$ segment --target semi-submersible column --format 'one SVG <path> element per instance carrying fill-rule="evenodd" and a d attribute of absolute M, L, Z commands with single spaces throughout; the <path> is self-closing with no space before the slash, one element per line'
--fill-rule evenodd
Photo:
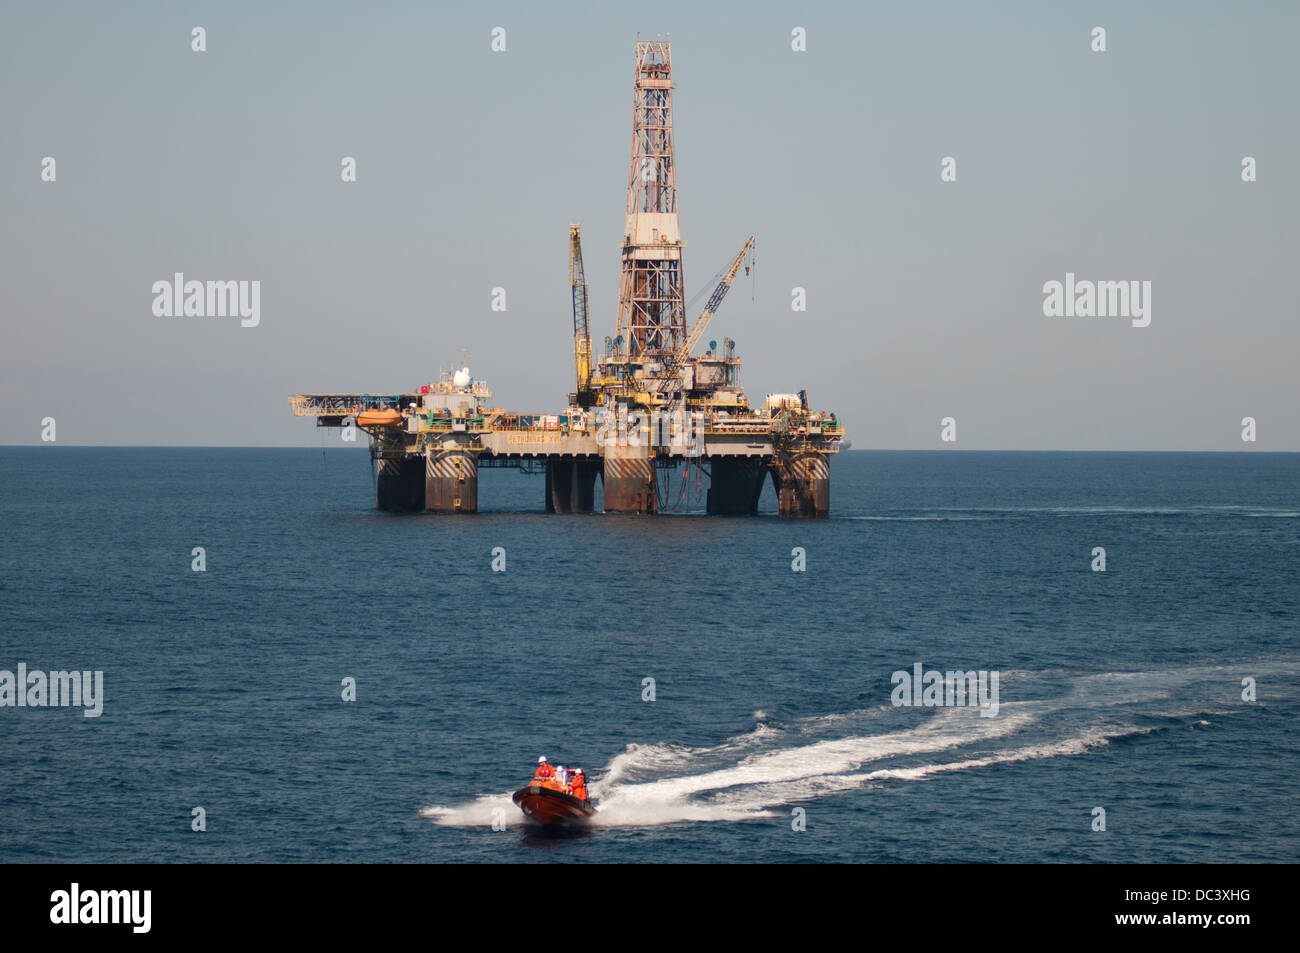
<path fill-rule="evenodd" d="M 604 509 L 606 513 L 638 513 L 649 514 L 657 512 L 657 494 L 655 458 L 651 446 L 618 445 L 611 442 L 604 447 L 603 473 Z"/>
<path fill-rule="evenodd" d="M 449 441 L 441 446 L 426 447 L 423 463 L 424 488 L 424 508 L 431 512 L 454 513 L 473 513 L 477 511 L 478 453 L 472 449 Z"/>
<path fill-rule="evenodd" d="M 595 481 L 601 470 L 601 461 L 568 459 L 549 460 L 546 465 L 546 513 L 593 513 L 595 494 Z"/>
<path fill-rule="evenodd" d="M 714 457 L 710 463 L 710 482 L 706 502 L 707 513 L 717 515 L 751 515 L 756 514 L 768 468 L 761 458 L 747 457 Z"/>
<path fill-rule="evenodd" d="M 375 487 L 377 508 L 384 510 L 422 509 L 425 505 L 425 493 L 423 467 L 419 458 L 408 455 L 402 436 L 384 431 L 377 435 L 370 449 L 376 465 Z"/>
<path fill-rule="evenodd" d="M 829 470 L 827 454 L 817 452 L 799 452 L 790 454 L 778 454 L 772 465 L 772 472 L 778 495 L 778 508 L 781 516 L 804 517 L 824 517 L 829 515 Z"/>

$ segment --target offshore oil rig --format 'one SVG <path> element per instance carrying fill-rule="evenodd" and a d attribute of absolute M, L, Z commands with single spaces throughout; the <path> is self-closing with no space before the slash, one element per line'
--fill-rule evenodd
<path fill-rule="evenodd" d="M 569 240 L 576 387 L 563 414 L 522 414 L 488 406 L 492 391 L 463 368 L 401 394 L 299 394 L 288 398 L 294 415 L 315 417 L 318 427 L 356 427 L 369 434 L 378 508 L 470 513 L 478 511 L 478 470 L 483 467 L 513 467 L 545 474 L 547 512 L 588 513 L 595 507 L 595 480 L 601 478 L 605 513 L 654 513 L 669 509 L 670 473 L 693 466 L 709 478 L 706 508 L 710 514 L 755 514 L 767 474 L 772 474 L 781 516 L 826 516 L 829 512 L 829 461 L 844 433 L 835 414 L 812 411 L 806 392 L 767 395 L 763 408 L 752 408 L 741 388 L 734 340 L 710 341 L 703 356 L 691 356 L 740 270 L 751 268 L 754 240 L 751 236 L 714 288 L 701 314 L 688 333 L 673 148 L 671 51 L 669 42 L 636 42 L 634 116 L 616 336 L 604 338 L 603 354 L 593 355 L 579 225 L 570 225 Z"/>

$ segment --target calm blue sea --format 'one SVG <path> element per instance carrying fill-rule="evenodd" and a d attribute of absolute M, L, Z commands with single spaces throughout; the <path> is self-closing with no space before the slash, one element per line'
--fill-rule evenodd
<path fill-rule="evenodd" d="M 0 707 L 0 861 L 610 862 L 1299 861 L 1300 454 L 846 452 L 833 459 L 830 520 L 780 520 L 769 488 L 759 518 L 704 517 L 694 474 L 669 489 L 687 513 L 650 517 L 544 515 L 542 476 L 484 470 L 477 516 L 376 513 L 365 449 L 0 448 L 0 669 L 103 670 L 104 714 L 86 719 L 78 709 Z M 551 837 L 526 829 L 508 799 L 541 754 L 591 773 L 601 821 L 581 834 Z M 892 672 L 924 667 L 999 672 L 1000 710 L 891 706 Z M 193 547 L 205 548 L 206 572 L 191 571 Z M 505 548 L 506 572 L 491 571 L 493 548 Z M 806 572 L 791 571 L 793 548 L 806 550 Z M 1105 547 L 1106 572 L 1092 572 L 1094 547 Z M 207 831 L 191 830 L 193 808 L 205 809 Z M 356 702 L 340 698 L 347 677 L 356 679 Z M 1246 678 L 1256 680 L 1257 701 L 1241 700 Z"/>

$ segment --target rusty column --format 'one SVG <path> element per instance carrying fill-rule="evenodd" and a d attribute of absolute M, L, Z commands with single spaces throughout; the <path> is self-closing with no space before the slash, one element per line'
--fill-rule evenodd
<path fill-rule="evenodd" d="M 621 446 L 607 444 L 604 449 L 603 474 L 604 496 L 604 511 L 608 513 L 655 513 L 657 509 L 657 498 L 655 462 L 649 446 Z"/>
<path fill-rule="evenodd" d="M 826 455 L 813 452 L 805 452 L 777 458 L 772 470 L 777 489 L 780 515 L 795 517 L 824 517 L 829 515 L 829 467 Z"/>

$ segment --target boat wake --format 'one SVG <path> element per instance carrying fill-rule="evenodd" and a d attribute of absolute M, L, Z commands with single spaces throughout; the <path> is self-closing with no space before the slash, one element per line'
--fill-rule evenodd
<path fill-rule="evenodd" d="M 941 507 L 918 510 L 896 510 L 881 514 L 839 514 L 833 519 L 896 522 L 990 521 L 1050 517 L 1175 516 L 1213 517 L 1300 518 L 1300 512 L 1289 508 L 1255 505 L 1130 506 L 1097 504 L 1082 506 L 947 507 Z"/>
<path fill-rule="evenodd" d="M 756 711 L 754 728 L 711 747 L 692 747 L 668 743 L 629 746 L 598 773 L 590 791 L 599 809 L 590 824 L 601 827 L 649 826 L 700 821 L 743 821 L 787 813 L 790 806 L 828 796 L 892 784 L 920 782 L 936 776 L 1046 758 L 1086 755 L 1119 739 L 1180 727 L 1205 727 L 1215 717 L 1242 712 L 1241 679 L 1247 675 L 1267 680 L 1271 691 L 1293 692 L 1300 675 L 1300 663 L 1290 661 L 1252 662 L 1137 672 L 1079 673 L 1002 671 L 1001 706 L 996 717 L 982 717 L 975 708 L 895 708 L 890 705 L 795 720 L 783 725 Z M 511 824 L 518 822 L 507 791 L 456 806 L 425 808 L 420 814 L 446 826 L 490 826 L 494 808 L 505 807 Z"/>

